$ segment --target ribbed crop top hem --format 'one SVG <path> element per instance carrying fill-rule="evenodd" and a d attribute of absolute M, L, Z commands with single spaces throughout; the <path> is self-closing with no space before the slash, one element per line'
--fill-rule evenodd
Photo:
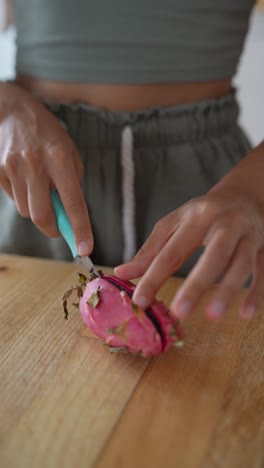
<path fill-rule="evenodd" d="M 205 81 L 216 80 L 231 79 L 236 70 L 232 68 L 231 62 L 227 67 L 229 74 L 225 73 L 225 68 L 217 66 L 206 71 L 202 68 L 196 68 L 195 73 L 193 68 L 189 71 L 185 69 L 181 70 L 172 68 L 168 69 L 133 69 L 104 68 L 104 69 L 93 66 L 87 70 L 80 67 L 71 68 L 60 63 L 56 65 L 53 63 L 52 65 L 46 64 L 36 66 L 36 64 L 24 63 L 18 60 L 16 66 L 16 73 L 26 75 L 37 78 L 58 81 L 83 83 L 110 84 L 143 84 L 164 83 L 187 82 L 194 82 Z"/>

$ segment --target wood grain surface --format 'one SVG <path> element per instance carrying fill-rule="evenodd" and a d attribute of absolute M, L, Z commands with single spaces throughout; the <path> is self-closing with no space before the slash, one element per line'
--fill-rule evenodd
<path fill-rule="evenodd" d="M 1 468 L 47 467 L 124 468 L 197 467 L 264 468 L 264 308 L 253 322 L 239 320 L 238 307 L 245 292 L 241 292 L 229 313 L 218 323 L 209 322 L 202 313 L 204 303 L 210 297 L 211 289 L 185 326 L 186 340 L 184 348 L 171 350 L 159 357 L 147 360 L 123 355 L 110 354 L 97 338 L 85 327 L 77 311 L 72 310 L 68 321 L 64 321 L 60 299 L 64 290 L 76 281 L 80 266 L 67 263 L 4 255 L 0 255 L 0 464 Z M 164 286 L 158 296 L 168 303 L 183 280 L 172 277 Z"/>

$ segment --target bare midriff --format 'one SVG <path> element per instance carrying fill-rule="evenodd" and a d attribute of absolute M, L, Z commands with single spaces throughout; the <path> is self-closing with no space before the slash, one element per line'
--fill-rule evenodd
<path fill-rule="evenodd" d="M 210 81 L 186 83 L 182 82 L 165 84 L 145 84 L 141 85 L 77 83 L 60 81 L 52 81 L 35 78 L 23 75 L 18 75 L 16 81 L 19 85 L 43 99 L 56 103 L 83 103 L 113 111 L 125 111 L 130 112 L 157 106 L 170 107 L 208 99 L 217 98 L 229 94 L 231 87 L 231 80 Z"/>

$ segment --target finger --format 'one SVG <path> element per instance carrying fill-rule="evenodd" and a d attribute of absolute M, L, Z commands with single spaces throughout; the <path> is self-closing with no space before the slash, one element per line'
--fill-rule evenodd
<path fill-rule="evenodd" d="M 74 162 L 77 176 L 79 180 L 81 180 L 83 176 L 84 172 L 84 167 L 80 157 L 77 151 L 76 150 L 74 157 Z"/>
<path fill-rule="evenodd" d="M 41 181 L 36 177 L 29 177 L 28 184 L 28 202 L 29 206 L 30 216 L 35 225 L 46 235 L 52 237 L 56 237 L 61 236 L 57 228 L 56 219 L 52 207 L 50 195 L 50 186 L 48 178 L 42 177 Z"/>
<path fill-rule="evenodd" d="M 23 180 L 23 184 L 22 182 L 17 183 L 16 185 L 12 184 L 12 190 L 14 198 L 14 200 L 17 206 L 17 208 L 21 216 L 25 218 L 29 218 L 30 216 L 29 208 L 27 198 L 27 190 L 26 185 Z"/>
<path fill-rule="evenodd" d="M 256 265 L 254 275 L 254 279 L 252 283 L 248 294 L 241 308 L 240 313 L 241 317 L 245 319 L 249 319 L 253 318 L 256 313 L 257 309 L 264 303 L 264 287 L 263 289 L 264 281 L 264 249 L 257 253 L 256 261 Z"/>
<path fill-rule="evenodd" d="M 10 198 L 14 200 L 14 196 L 13 194 L 12 187 L 9 180 L 5 175 L 0 173 L 0 187 L 2 187 L 2 188 Z"/>
<path fill-rule="evenodd" d="M 10 181 L 11 182 L 13 197 L 20 215 L 26 218 L 29 218 L 30 216 L 27 193 L 27 187 L 25 181 L 22 179 L 18 179 L 17 177 L 13 177 Z"/>
<path fill-rule="evenodd" d="M 215 319 L 222 317 L 225 312 L 234 300 L 234 296 L 238 293 L 239 289 L 244 286 L 245 282 L 253 271 L 256 259 L 256 247 L 251 239 L 247 237 L 241 240 L 238 245 L 231 262 L 220 284 L 217 288 L 212 300 L 206 308 L 206 313 L 208 318 Z"/>
<path fill-rule="evenodd" d="M 210 285 L 214 283 L 227 267 L 230 261 L 239 240 L 239 235 L 236 231 L 225 228 L 218 228 L 210 238 L 206 247 L 205 250 L 180 289 L 171 304 L 171 310 L 172 314 L 183 320 L 189 315 L 201 296 L 207 289 Z"/>
<path fill-rule="evenodd" d="M 29 218 L 29 210 L 27 196 L 27 188 L 25 180 L 23 171 L 21 167 L 21 160 L 20 155 L 14 154 L 16 153 L 12 153 L 8 155 L 6 163 L 6 174 L 9 180 L 10 184 L 12 188 L 13 198 L 16 204 L 17 208 L 22 217 Z"/>
<path fill-rule="evenodd" d="M 165 246 L 155 258 L 138 284 L 134 292 L 133 297 L 134 302 L 145 309 L 153 300 L 157 292 L 170 275 L 176 271 L 194 251 L 201 244 L 206 232 L 206 225 L 201 223 L 197 229 L 193 229 L 193 221 L 189 218 L 171 237 Z"/>
<path fill-rule="evenodd" d="M 179 223 L 179 220 L 177 224 L 177 219 L 175 212 L 163 218 L 160 222 L 158 222 L 155 226 L 148 238 L 133 258 L 133 259 L 126 263 L 118 266 L 114 270 L 115 274 L 121 278 L 126 279 L 130 279 L 142 276 L 153 260 L 173 234 L 177 230 Z"/>
<path fill-rule="evenodd" d="M 81 256 L 90 254 L 93 248 L 93 237 L 87 207 L 81 190 L 80 183 L 76 174 L 73 164 L 69 162 L 69 164 L 62 170 L 56 171 L 54 175 L 53 180 L 58 191 L 65 209 L 70 221 L 74 234 L 77 251 Z"/>

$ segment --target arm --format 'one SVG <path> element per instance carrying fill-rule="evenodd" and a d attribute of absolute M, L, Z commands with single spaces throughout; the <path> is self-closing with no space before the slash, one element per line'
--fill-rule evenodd
<path fill-rule="evenodd" d="M 54 237 L 59 235 L 53 210 L 51 205 L 50 190 L 55 187 L 59 193 L 75 234 L 75 241 L 79 255 L 86 255 L 90 253 L 93 247 L 93 238 L 86 204 L 81 190 L 80 181 L 82 174 L 82 163 L 75 144 L 54 115 L 29 93 L 13 83 L 0 83 L 0 186 L 15 202 L 21 216 L 29 218 L 47 235 Z"/>
<path fill-rule="evenodd" d="M 209 192 L 215 192 L 218 190 L 222 190 L 229 187 L 233 187 L 237 190 L 245 191 L 256 202 L 264 217 L 264 141 L 254 149 L 238 164 Z"/>

